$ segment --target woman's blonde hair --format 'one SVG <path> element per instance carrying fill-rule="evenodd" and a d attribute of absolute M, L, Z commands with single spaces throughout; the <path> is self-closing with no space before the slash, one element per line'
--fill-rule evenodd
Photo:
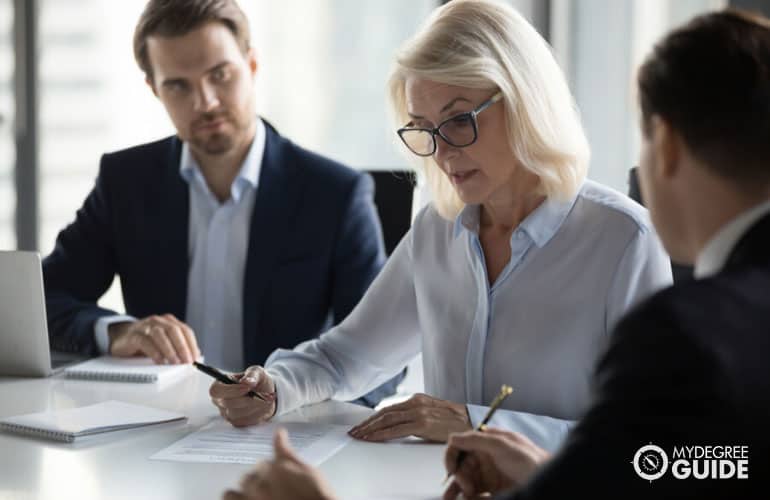
<path fill-rule="evenodd" d="M 564 77 L 547 44 L 527 21 L 510 6 L 487 0 L 453 0 L 434 11 L 416 35 L 401 46 L 388 83 L 391 112 L 398 128 L 409 120 L 406 107 L 405 80 L 409 76 L 445 84 L 475 89 L 499 90 L 503 96 L 508 136 L 513 153 L 522 166 L 539 177 L 541 194 L 563 200 L 574 196 L 586 176 L 590 152 L 575 103 Z M 451 184 L 430 156 L 421 163 L 437 211 L 447 219 L 454 219 L 464 205 Z"/>

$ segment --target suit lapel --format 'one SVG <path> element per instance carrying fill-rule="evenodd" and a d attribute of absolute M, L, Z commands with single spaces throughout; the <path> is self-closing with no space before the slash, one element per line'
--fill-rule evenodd
<path fill-rule="evenodd" d="M 298 199 L 300 188 L 297 176 L 293 174 L 295 167 L 287 143 L 269 124 L 265 123 L 266 137 L 258 189 L 251 220 L 247 259 L 244 283 L 243 306 L 243 324 L 244 356 L 247 364 L 255 361 L 251 359 L 259 351 L 258 346 L 259 333 L 257 327 L 264 303 L 263 297 L 266 292 L 274 265 L 281 251 L 285 246 L 291 216 Z"/>
<path fill-rule="evenodd" d="M 186 317 L 187 290 L 189 263 L 188 247 L 189 213 L 189 196 L 188 185 L 180 175 L 179 170 L 182 142 L 176 137 L 172 137 L 168 154 L 165 158 L 161 167 L 165 177 L 164 182 L 157 183 L 158 190 L 154 193 L 158 208 L 149 215 L 148 221 L 157 221 L 151 224 L 160 231 L 157 235 L 159 243 L 155 248 L 159 254 L 153 257 L 154 261 L 162 264 L 157 273 L 164 278 L 154 285 L 163 289 L 163 300 L 168 306 L 168 312 L 181 319 Z"/>

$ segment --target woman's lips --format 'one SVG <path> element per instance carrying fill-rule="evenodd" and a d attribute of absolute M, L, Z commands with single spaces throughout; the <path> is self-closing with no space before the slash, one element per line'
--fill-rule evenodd
<path fill-rule="evenodd" d="M 470 171 L 450 173 L 450 177 L 453 183 L 457 185 L 461 184 L 467 181 L 478 173 L 478 170 L 468 170 Z"/>

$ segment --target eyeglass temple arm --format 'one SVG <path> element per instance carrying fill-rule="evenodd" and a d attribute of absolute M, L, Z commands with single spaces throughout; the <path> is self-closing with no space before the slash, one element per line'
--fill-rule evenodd
<path fill-rule="evenodd" d="M 488 107 L 502 99 L 503 95 L 502 92 L 499 91 L 489 99 L 483 103 L 477 108 L 474 110 L 474 114 L 477 115 Z"/>

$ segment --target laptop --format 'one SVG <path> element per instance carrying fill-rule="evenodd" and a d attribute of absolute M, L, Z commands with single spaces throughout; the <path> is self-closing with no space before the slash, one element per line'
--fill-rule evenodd
<path fill-rule="evenodd" d="M 41 259 L 37 252 L 15 251 L 0 251 L 0 376 L 22 376 L 45 377 L 60 372 L 64 367 L 82 360 L 84 356 L 65 353 L 51 353 L 48 334 L 42 273 Z"/>

